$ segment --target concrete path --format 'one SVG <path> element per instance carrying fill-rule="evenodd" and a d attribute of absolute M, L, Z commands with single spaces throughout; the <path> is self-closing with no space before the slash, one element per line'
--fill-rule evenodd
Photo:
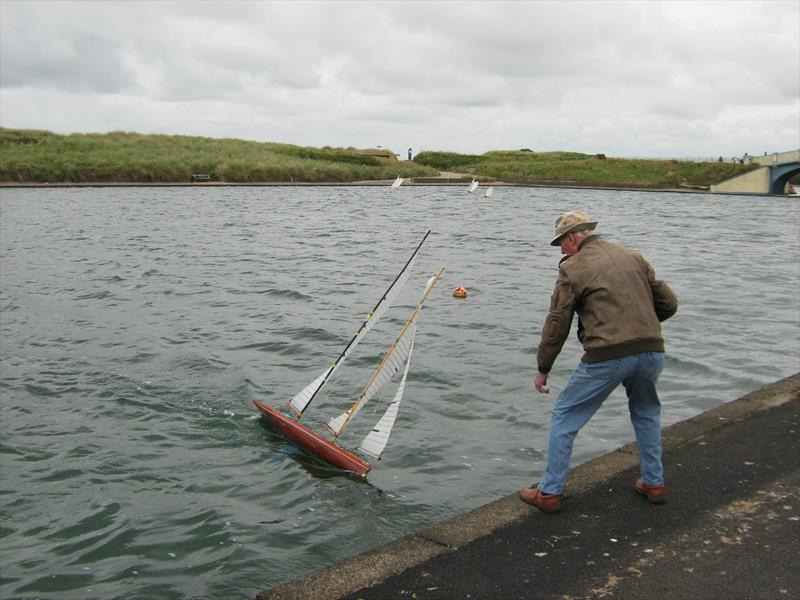
<path fill-rule="evenodd" d="M 294 598 L 403 599 L 654 598 L 692 598 L 779 599 L 800 598 L 800 378 L 800 373 L 664 430 L 665 468 L 671 495 L 666 505 L 653 506 L 631 489 L 638 472 L 636 449 L 632 444 L 578 467 L 571 474 L 560 514 L 546 514 L 521 502 L 514 494 L 421 533 L 404 538 L 258 595 L 260 599 Z"/>

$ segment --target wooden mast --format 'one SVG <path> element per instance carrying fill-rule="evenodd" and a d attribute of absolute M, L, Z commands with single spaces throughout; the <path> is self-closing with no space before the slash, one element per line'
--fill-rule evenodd
<path fill-rule="evenodd" d="M 347 416 L 338 431 L 333 433 L 333 437 L 331 441 L 335 442 L 341 434 L 354 415 L 356 409 L 361 402 L 367 391 L 372 385 L 383 367 L 393 353 L 398 341 L 402 338 L 408 328 L 416 318 L 421 310 L 423 304 L 444 272 L 445 267 L 440 267 L 426 288 L 425 292 L 394 342 L 384 356 L 380 364 L 375 371 L 359 397 L 347 412 Z"/>

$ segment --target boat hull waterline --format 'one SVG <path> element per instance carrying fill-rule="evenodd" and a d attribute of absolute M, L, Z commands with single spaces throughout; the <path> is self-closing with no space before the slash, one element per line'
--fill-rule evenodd
<path fill-rule="evenodd" d="M 277 410 L 258 400 L 253 400 L 254 404 L 265 418 L 281 433 L 287 438 L 302 448 L 310 452 L 334 466 L 353 472 L 363 477 L 367 475 L 372 466 L 364 460 L 322 437 L 318 434 Z"/>

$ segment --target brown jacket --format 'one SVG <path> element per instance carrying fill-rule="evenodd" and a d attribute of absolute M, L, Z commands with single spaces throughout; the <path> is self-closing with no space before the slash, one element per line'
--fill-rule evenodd
<path fill-rule="evenodd" d="M 584 241 L 578 253 L 562 259 L 557 280 L 538 349 L 538 371 L 548 374 L 568 335 L 574 314 L 579 314 L 578 336 L 585 350 L 582 362 L 596 362 L 643 352 L 664 352 L 664 343 L 661 333 L 660 323 L 676 313 L 678 305 L 677 298 L 665 282 L 656 280 L 654 270 L 641 255 L 618 244 L 607 241 L 593 235 Z"/>

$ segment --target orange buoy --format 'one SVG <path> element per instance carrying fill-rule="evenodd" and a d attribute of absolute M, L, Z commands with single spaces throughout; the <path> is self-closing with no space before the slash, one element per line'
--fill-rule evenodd
<path fill-rule="evenodd" d="M 467 296 L 467 291 L 464 287 L 460 286 L 458 287 L 457 287 L 453 290 L 452 295 L 457 298 L 466 298 Z"/>

